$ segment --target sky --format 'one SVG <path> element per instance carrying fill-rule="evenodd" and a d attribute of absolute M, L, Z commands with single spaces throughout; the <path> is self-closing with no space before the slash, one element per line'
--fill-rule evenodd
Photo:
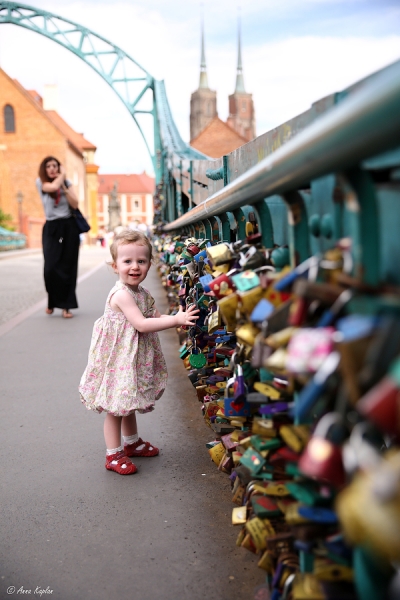
<path fill-rule="evenodd" d="M 121 48 L 156 79 L 164 80 L 173 117 L 183 139 L 189 143 L 190 96 L 199 84 L 201 20 L 204 21 L 206 59 L 209 87 L 217 91 L 218 116 L 225 121 L 228 115 L 228 95 L 234 92 L 236 78 L 238 17 L 241 25 L 243 71 L 246 91 L 252 93 L 255 106 L 257 136 L 306 111 L 318 99 L 344 88 L 400 58 L 400 2 L 396 0 L 248 0 L 235 3 L 230 0 L 102 0 L 31 0 L 26 4 L 54 13 L 88 28 Z M 152 164 L 145 145 L 128 110 L 110 87 L 94 70 L 68 50 L 38 34 L 15 25 L 0 24 L 0 66 L 27 89 L 34 89 L 43 96 L 45 84 L 57 85 L 59 92 L 59 114 L 76 130 L 97 146 L 96 161 L 102 173 L 119 173 L 152 172 Z"/>

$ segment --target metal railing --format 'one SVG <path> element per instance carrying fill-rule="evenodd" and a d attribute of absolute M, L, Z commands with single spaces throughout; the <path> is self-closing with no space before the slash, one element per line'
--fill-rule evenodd
<path fill-rule="evenodd" d="M 276 151 L 219 191 L 174 221 L 164 226 L 164 231 L 169 232 L 248 204 L 252 204 L 274 194 L 282 194 L 305 187 L 310 181 L 327 174 L 354 167 L 364 160 L 400 145 L 400 60 L 385 70 L 374 75 L 360 89 L 324 114 Z"/>

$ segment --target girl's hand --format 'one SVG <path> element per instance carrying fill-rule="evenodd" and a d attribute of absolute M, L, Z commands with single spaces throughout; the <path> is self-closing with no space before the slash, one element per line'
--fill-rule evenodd
<path fill-rule="evenodd" d="M 184 325 L 188 326 L 194 325 L 196 320 L 200 317 L 196 314 L 200 312 L 198 308 L 194 305 L 190 305 L 185 312 L 183 310 L 181 306 L 179 308 L 179 312 L 175 316 L 177 319 L 179 326 Z"/>
<path fill-rule="evenodd" d="M 62 165 L 60 165 L 59 169 L 59 173 L 63 176 L 63 180 L 65 180 L 66 176 L 66 171 L 64 166 Z"/>

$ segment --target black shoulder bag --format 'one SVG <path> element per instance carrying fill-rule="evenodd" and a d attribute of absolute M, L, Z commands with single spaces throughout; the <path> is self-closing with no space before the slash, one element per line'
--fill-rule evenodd
<path fill-rule="evenodd" d="M 84 233 L 88 232 L 91 228 L 89 224 L 82 214 L 80 210 L 78 208 L 74 209 L 70 206 L 70 210 L 71 214 L 75 219 L 75 220 L 79 233 Z M 65 190 L 68 194 L 68 189 L 71 185 L 69 182 L 65 181 L 64 183 L 66 190 Z"/>
<path fill-rule="evenodd" d="M 71 207 L 71 213 L 75 220 L 79 233 L 84 233 L 88 232 L 91 228 L 89 224 L 82 214 L 78 208 L 76 209 L 72 209 Z"/>

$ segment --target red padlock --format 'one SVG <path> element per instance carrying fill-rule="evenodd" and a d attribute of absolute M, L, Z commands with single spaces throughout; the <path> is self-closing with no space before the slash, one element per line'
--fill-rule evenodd
<path fill-rule="evenodd" d="M 357 404 L 357 410 L 377 426 L 382 432 L 397 436 L 400 436 L 400 359 L 397 359 L 392 365 L 387 375 L 361 398 Z"/>
<path fill-rule="evenodd" d="M 342 425 L 342 419 L 340 415 L 336 413 L 328 413 L 321 418 L 299 461 L 298 466 L 299 470 L 307 476 L 316 479 L 330 483 L 337 487 L 342 487 L 346 482 L 346 477 L 343 463 L 342 450 L 341 446 L 336 444 L 328 438 L 329 434 L 332 430 L 333 426 L 338 426 Z"/>
<path fill-rule="evenodd" d="M 196 245 L 195 244 L 191 244 L 186 248 L 187 252 L 194 256 L 200 252 L 200 248 Z"/>
<path fill-rule="evenodd" d="M 236 288 L 232 280 L 226 274 L 222 274 L 216 278 L 208 284 L 217 299 L 220 299 L 234 292 Z"/>

